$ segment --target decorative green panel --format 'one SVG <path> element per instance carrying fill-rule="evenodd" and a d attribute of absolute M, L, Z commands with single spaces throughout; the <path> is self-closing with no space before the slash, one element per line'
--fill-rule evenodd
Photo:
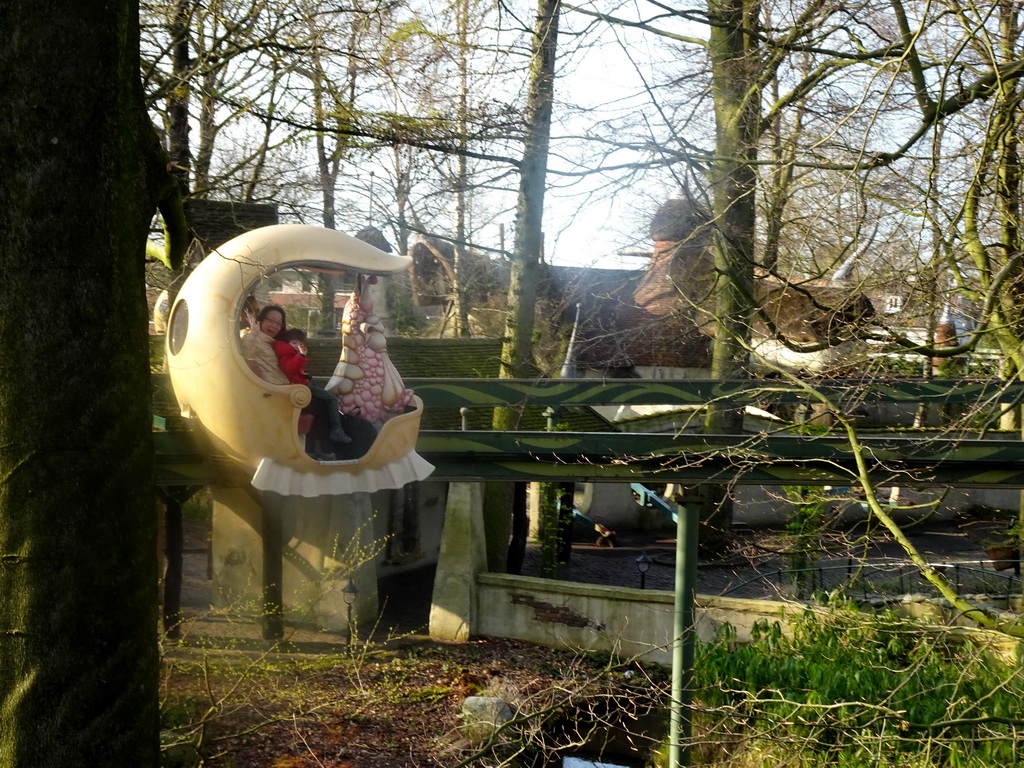
<path fill-rule="evenodd" d="M 739 380 L 541 379 L 442 379 L 410 378 L 405 381 L 423 400 L 426 406 L 492 406 L 528 403 L 533 406 L 562 405 L 606 405 L 629 404 L 694 405 L 717 401 L 751 404 L 756 403 L 795 403 L 813 401 L 813 394 L 797 385 L 778 381 Z M 835 403 L 880 402 L 922 402 L 936 405 L 957 403 L 1014 402 L 1024 399 L 1024 383 L 956 380 L 896 380 L 874 381 L 838 379 L 820 382 L 808 381 L 808 386 Z"/>
<path fill-rule="evenodd" d="M 433 480 L 536 480 L 694 482 L 712 481 L 760 485 L 808 484 L 849 485 L 856 467 L 848 444 L 836 438 L 808 438 L 785 436 L 634 435 L 615 433 L 564 433 L 422 432 L 416 450 L 436 467 Z M 1024 487 L 1024 441 L 997 441 L 864 437 L 862 442 L 871 461 L 873 476 L 878 484 L 923 485 L 954 485 L 966 487 Z M 154 432 L 159 483 L 166 486 L 225 482 L 224 466 L 203 452 L 199 436 L 192 432 Z"/>
<path fill-rule="evenodd" d="M 728 482 L 763 485 L 798 484 L 849 485 L 856 465 L 848 440 L 837 436 L 799 436 L 787 434 L 727 435 L 565 432 L 421 431 L 416 450 L 436 466 L 434 480 L 526 480 Z M 407 381 L 430 407 L 488 406 L 527 403 L 532 407 L 549 405 L 644 404 L 699 404 L 718 397 L 740 402 L 763 402 L 769 397 L 796 403 L 798 390 L 790 384 L 710 381 L 423 379 Z M 876 483 L 904 485 L 956 485 L 966 487 L 1024 487 L 1024 442 L 1017 440 L 971 440 L 903 433 L 880 436 L 860 435 Z M 987 382 L 924 381 L 849 382 L 831 381 L 824 385 L 831 394 L 848 402 L 863 400 L 942 403 L 989 401 L 1003 402 L 1024 396 L 1024 385 Z M 165 486 L 225 482 L 224 464 L 203 452 L 199 435 L 186 431 L 155 431 L 154 435 L 159 483 Z M 166 376 L 153 375 L 158 393 Z M 160 424 L 175 426 L 169 419 Z"/>
<path fill-rule="evenodd" d="M 726 459 L 734 463 L 755 461 L 798 460 L 846 460 L 854 455 L 848 441 L 834 436 L 810 437 L 786 435 L 735 435 L 539 432 L 500 432 L 482 431 L 448 432 L 422 431 L 416 448 L 421 451 L 463 452 L 498 458 L 510 456 L 612 458 L 624 461 L 650 457 L 683 457 L 693 461 Z M 945 439 L 922 439 L 918 437 L 881 437 L 861 436 L 860 440 L 875 463 L 892 461 L 923 465 L 952 461 L 1024 463 L 1024 442 Z"/>
<path fill-rule="evenodd" d="M 645 404 L 696 405 L 722 400 L 738 403 L 797 403 L 811 400 L 810 393 L 797 385 L 775 380 L 730 380 L 558 379 L 406 378 L 406 385 L 415 390 L 427 406 L 452 407 L 473 406 L 477 407 L 527 403 L 532 406 Z M 934 405 L 964 403 L 995 403 L 1024 402 L 1024 382 L 954 380 L 893 380 L 831 379 L 819 382 L 809 379 L 807 384 L 833 402 L 922 402 Z M 170 390 L 167 374 L 155 373 L 151 375 L 155 390 L 162 393 Z"/>

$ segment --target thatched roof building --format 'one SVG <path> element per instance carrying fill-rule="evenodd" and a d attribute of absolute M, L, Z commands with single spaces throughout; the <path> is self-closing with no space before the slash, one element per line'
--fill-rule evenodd
<path fill-rule="evenodd" d="M 544 293 L 561 308 L 561 323 L 572 324 L 577 304 L 580 309 L 573 360 L 579 376 L 589 372 L 607 376 L 699 376 L 710 367 L 710 338 L 714 331 L 713 289 L 715 274 L 712 247 L 713 229 L 706 214 L 691 200 L 681 195 L 665 201 L 652 218 L 649 231 L 654 247 L 646 270 L 615 270 L 551 267 Z M 778 333 L 800 344 L 835 344 L 849 337 L 850 328 L 871 318 L 875 312 L 870 300 L 846 279 L 788 282 L 760 273 L 755 281 L 754 296 L 760 310 L 753 319 L 752 338 L 763 358 L 791 367 L 813 370 L 842 363 L 850 348 L 841 346 L 816 354 L 799 354 L 786 362 L 768 350 L 786 346 L 775 338 Z"/>

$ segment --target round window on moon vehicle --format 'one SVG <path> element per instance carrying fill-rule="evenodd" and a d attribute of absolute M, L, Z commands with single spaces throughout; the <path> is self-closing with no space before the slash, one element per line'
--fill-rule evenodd
<path fill-rule="evenodd" d="M 173 310 L 169 325 L 169 349 L 172 355 L 178 354 L 183 346 L 187 335 L 189 318 L 187 302 L 183 299 L 177 302 Z"/>

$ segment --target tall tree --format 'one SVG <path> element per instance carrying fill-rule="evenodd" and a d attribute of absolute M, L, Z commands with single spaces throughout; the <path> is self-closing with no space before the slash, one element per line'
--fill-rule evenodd
<path fill-rule="evenodd" d="M 43 3 L 11 0 L 0 6 L 1 49 L 0 165 L 5 169 L 0 191 L 0 347 L 14 364 L 0 369 L 0 766 L 42 768 L 158 766 L 156 543 L 149 405 L 148 347 L 143 262 L 147 230 L 167 166 L 146 116 L 139 78 L 138 5 L 130 0 Z"/>
<path fill-rule="evenodd" d="M 525 126 L 524 145 L 519 167 L 519 184 L 513 250 L 511 259 L 508 308 L 501 360 L 501 375 L 506 378 L 528 375 L 531 360 L 537 282 L 543 257 L 543 218 L 554 93 L 555 69 L 560 8 L 560 0 L 539 0 L 531 48 L 531 58 L 524 120 Z M 507 409 L 498 409 L 495 428 L 506 429 L 514 426 L 507 421 L 513 416 Z"/>
<path fill-rule="evenodd" d="M 469 170 L 466 154 L 469 125 L 469 30 L 470 0 L 457 0 L 454 9 L 456 20 L 456 48 L 458 79 L 458 97 L 457 114 L 460 151 L 456 158 L 455 189 L 455 236 L 453 260 L 455 279 L 453 289 L 453 311 L 456 335 L 466 337 L 471 335 L 469 324 L 469 308 L 467 304 L 465 280 Z"/>
<path fill-rule="evenodd" d="M 720 379 L 737 378 L 743 368 L 753 306 L 756 170 L 760 117 L 760 64 L 756 43 L 760 4 L 754 0 L 708 0 L 708 17 L 711 24 L 708 49 L 711 66 L 716 132 L 715 151 L 709 170 L 713 201 L 714 251 L 716 281 L 713 289 L 715 325 L 711 376 Z M 736 431 L 735 418 L 722 423 L 724 414 L 735 413 L 735 409 L 711 408 L 710 432 L 726 426 Z"/>
<path fill-rule="evenodd" d="M 192 0 L 143 0 L 142 72 L 147 101 L 165 135 L 170 157 L 185 189 L 197 197 L 230 195 L 234 199 L 254 199 L 256 187 L 280 169 L 267 167 L 270 149 L 282 151 L 296 132 L 288 126 L 296 100 L 287 98 L 289 68 L 281 61 L 310 51 L 302 13 L 260 0 L 210 0 L 201 4 Z M 222 138 L 231 126 L 230 141 Z"/>

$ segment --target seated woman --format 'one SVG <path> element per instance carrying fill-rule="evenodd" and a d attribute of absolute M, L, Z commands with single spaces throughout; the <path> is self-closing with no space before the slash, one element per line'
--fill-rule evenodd
<path fill-rule="evenodd" d="M 279 364 L 279 359 L 274 347 L 275 342 L 280 339 L 286 327 L 285 309 L 276 305 L 267 305 L 254 316 L 247 308 L 245 312 L 251 327 L 243 331 L 240 341 L 243 357 L 257 375 L 269 384 L 288 385 L 292 383 Z M 323 400 L 314 399 L 301 412 L 313 415 L 313 427 L 306 439 L 306 453 L 318 461 L 336 461 L 337 457 L 329 433 L 329 416 Z"/>
<path fill-rule="evenodd" d="M 331 405 L 324 399 L 314 397 L 301 413 L 313 416 L 313 426 L 306 438 L 305 451 L 311 458 L 320 461 L 354 460 L 364 455 L 375 440 L 377 431 L 368 421 L 355 415 L 338 414 L 337 397 L 330 395 Z M 256 374 L 269 384 L 288 385 L 292 383 L 281 366 L 275 343 L 285 341 L 286 316 L 283 307 L 269 304 L 253 316 L 251 310 L 245 312 L 251 327 L 242 332 L 241 341 L 242 355 Z M 335 417 L 339 419 L 340 434 L 332 429 Z M 349 439 L 335 439 L 343 436 Z"/>
<path fill-rule="evenodd" d="M 267 305 L 254 316 L 246 309 L 246 315 L 250 323 L 250 328 L 243 331 L 241 337 L 242 355 L 256 374 L 262 379 L 270 384 L 287 385 L 291 383 L 278 364 L 278 358 L 273 346 L 276 338 L 286 326 L 285 310 L 277 305 Z"/>

